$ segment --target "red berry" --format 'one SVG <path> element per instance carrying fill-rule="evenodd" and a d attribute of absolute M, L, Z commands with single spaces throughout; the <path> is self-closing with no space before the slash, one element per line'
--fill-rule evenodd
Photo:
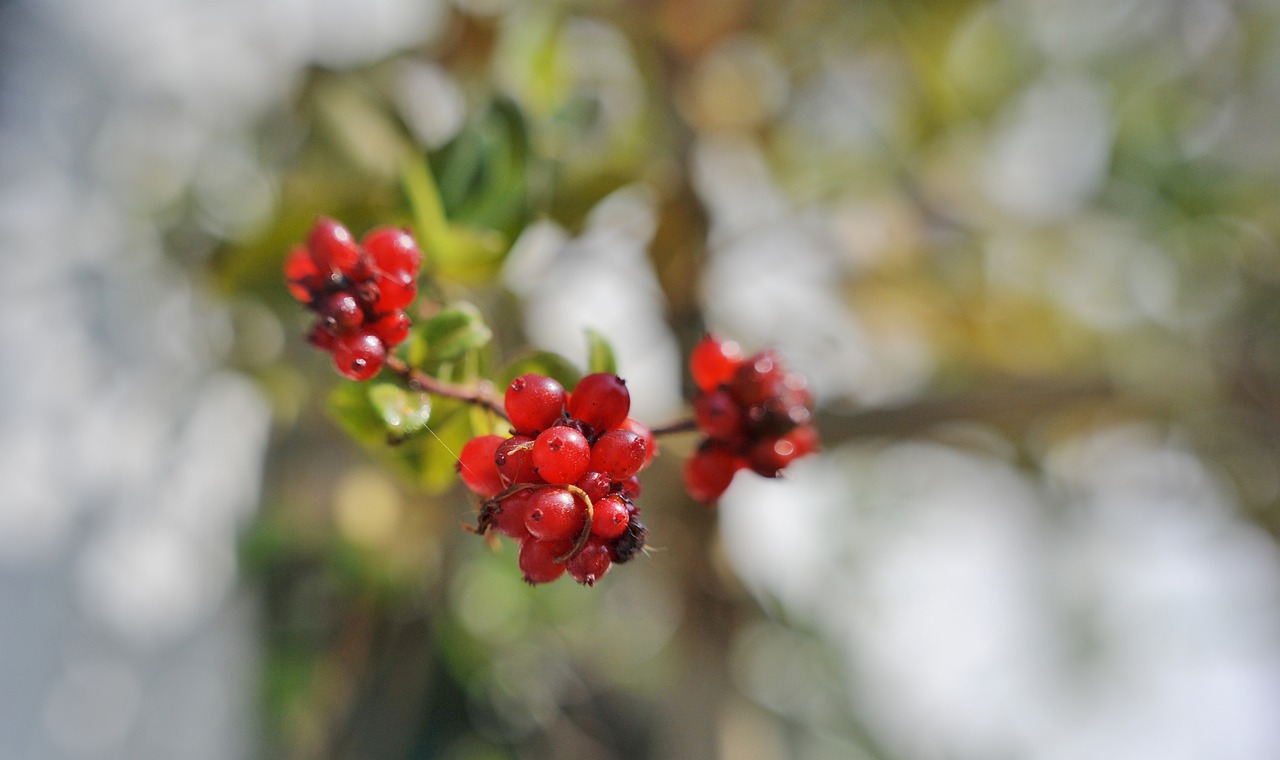
<path fill-rule="evenodd" d="M 568 573 L 576 582 L 588 586 L 592 586 L 606 574 L 612 565 L 611 553 L 608 545 L 597 539 L 592 539 L 587 542 L 579 552 L 567 561 L 566 565 Z"/>
<path fill-rule="evenodd" d="M 584 377 L 576 384 L 568 405 L 568 409 L 571 416 L 585 422 L 599 433 L 620 426 L 628 416 L 630 400 L 629 393 L 624 381 L 616 375 L 608 373 L 594 373 Z"/>
<path fill-rule="evenodd" d="M 518 564 L 525 581 L 531 585 L 554 581 L 562 575 L 566 568 L 565 563 L 556 562 L 556 558 L 562 556 L 572 550 L 573 543 L 571 540 L 545 541 L 530 539 L 522 543 L 518 559 Z"/>
<path fill-rule="evenodd" d="M 584 491 L 589 499 L 594 503 L 608 495 L 612 486 L 612 480 L 605 473 L 588 471 L 577 481 L 576 486 Z"/>
<path fill-rule="evenodd" d="M 535 440 L 532 456 L 534 464 L 540 477 L 550 484 L 573 484 L 587 471 L 590 458 L 590 445 L 584 435 L 574 428 L 565 426 L 554 426 L 540 433 Z"/>
<path fill-rule="evenodd" d="M 566 393 L 562 385 L 551 377 L 531 373 L 514 378 L 507 388 L 504 397 L 504 405 L 507 415 L 517 432 L 533 435 L 550 427 L 562 417 L 566 401 Z"/>
<path fill-rule="evenodd" d="M 284 272 L 290 293 L 299 301 L 305 304 L 313 300 L 315 291 L 319 289 L 323 283 L 315 264 L 308 251 L 301 247 L 297 247 L 290 252 L 284 263 Z"/>
<path fill-rule="evenodd" d="M 569 491 L 562 488 L 547 487 L 536 490 L 527 505 L 525 515 L 525 527 L 534 538 L 541 540 L 572 539 L 582 532 L 586 521 L 585 507 Z"/>
<path fill-rule="evenodd" d="M 715 502 L 729 486 L 736 471 L 744 464 L 741 459 L 731 451 L 720 446 L 705 444 L 686 461 L 683 472 L 683 477 L 686 490 L 694 500 L 705 503 Z"/>
<path fill-rule="evenodd" d="M 642 466 L 642 470 L 650 464 L 658 451 L 658 444 L 655 436 L 649 428 L 633 418 L 628 417 L 623 423 L 620 428 L 630 430 L 639 435 L 644 439 L 646 451 L 645 456 L 645 460 Z"/>
<path fill-rule="evenodd" d="M 591 534 L 606 539 L 612 539 L 621 535 L 626 529 L 630 516 L 630 510 L 626 501 L 618 495 L 611 495 L 597 501 L 593 504 L 593 512 Z"/>
<path fill-rule="evenodd" d="M 378 271 L 372 275 L 372 282 L 377 292 L 373 300 L 374 312 L 385 312 L 404 308 L 412 303 L 417 294 L 417 284 L 415 275 L 407 272 L 397 273 L 389 273 Z"/>
<path fill-rule="evenodd" d="M 726 389 L 721 388 L 699 396 L 693 402 L 694 416 L 699 429 L 712 439 L 731 440 L 744 436 L 747 431 L 747 416 L 742 406 L 735 401 Z"/>
<path fill-rule="evenodd" d="M 377 336 L 367 332 L 358 332 L 336 337 L 332 344 L 332 360 L 338 372 L 351 379 L 361 381 L 370 379 L 377 374 L 385 361 L 386 351 L 384 344 Z"/>
<path fill-rule="evenodd" d="M 738 367 L 729 383 L 732 396 L 743 406 L 759 405 L 778 393 L 785 378 L 785 372 L 776 354 L 771 351 L 765 351 L 754 355 Z"/>
<path fill-rule="evenodd" d="M 525 517 L 528 505 L 536 492 L 530 489 L 513 492 L 491 507 L 491 524 L 498 532 L 518 540 L 524 540 L 530 536 L 525 525 Z"/>
<path fill-rule="evenodd" d="M 361 252 L 350 232 L 342 225 L 333 219 L 322 217 L 316 221 L 308 236 L 307 246 L 316 267 L 322 273 L 338 272 L 347 277 L 354 274 L 361 258 Z"/>
<path fill-rule="evenodd" d="M 485 435 L 472 438 L 462 448 L 456 468 L 465 484 L 474 492 L 485 497 L 494 497 L 505 489 L 495 461 L 496 451 L 505 439 L 498 435 Z"/>
<path fill-rule="evenodd" d="M 344 291 L 338 291 L 330 294 L 321 300 L 316 309 L 327 329 L 336 335 L 349 334 L 364 323 L 364 314 L 354 296 Z"/>
<path fill-rule="evenodd" d="M 412 236 L 406 230 L 390 227 L 381 227 L 367 233 L 362 242 L 364 248 L 372 258 L 376 267 L 389 274 L 396 275 L 406 273 L 416 276 L 421 266 L 422 255 Z"/>
<path fill-rule="evenodd" d="M 624 479 L 636 474 L 644 464 L 646 456 L 645 442 L 641 436 L 628 430 L 616 429 L 606 433 L 598 439 L 592 448 L 589 466 L 591 470 L 603 472 L 613 479 Z"/>
<path fill-rule="evenodd" d="M 333 333 L 326 329 L 321 323 L 317 322 L 310 329 L 306 337 L 306 341 L 315 347 L 323 351 L 332 351 L 336 337 Z"/>
<path fill-rule="evenodd" d="M 408 315 L 402 310 L 396 310 L 378 317 L 370 326 L 371 331 L 375 334 L 388 346 L 394 346 L 403 343 L 408 337 L 411 325 Z"/>
<path fill-rule="evenodd" d="M 756 442 L 747 454 L 748 461 L 753 471 L 765 477 L 778 477 L 783 469 L 796 459 L 817 450 L 818 442 L 816 430 L 811 425 L 803 425 L 780 437 L 767 437 Z"/>
<path fill-rule="evenodd" d="M 690 370 L 696 385 L 704 392 L 710 392 L 721 384 L 729 381 L 744 358 L 740 347 L 735 341 L 723 341 L 711 335 L 707 335 L 692 350 L 689 362 Z"/>
<path fill-rule="evenodd" d="M 616 564 L 621 564 L 629 561 L 639 554 L 644 548 L 648 531 L 646 527 L 637 519 L 633 516 L 630 520 L 625 531 L 609 545 L 612 561 Z"/>
<path fill-rule="evenodd" d="M 639 497 L 641 492 L 641 487 L 640 482 L 637 476 L 632 476 L 616 483 L 617 490 L 624 494 L 630 498 L 635 499 Z"/>
<path fill-rule="evenodd" d="M 517 435 L 507 439 L 496 449 L 495 462 L 504 482 L 508 484 L 519 483 L 532 483 L 541 481 L 536 472 L 532 459 L 533 438 L 526 436 Z"/>

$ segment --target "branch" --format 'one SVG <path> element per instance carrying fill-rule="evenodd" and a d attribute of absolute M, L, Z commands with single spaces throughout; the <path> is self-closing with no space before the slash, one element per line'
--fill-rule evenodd
<path fill-rule="evenodd" d="M 403 360 L 396 356 L 388 356 L 385 362 L 385 368 L 401 377 L 411 388 L 481 406 L 507 420 L 503 403 L 494 394 L 491 383 L 483 381 L 474 387 L 460 386 L 447 383 L 411 367 Z"/>

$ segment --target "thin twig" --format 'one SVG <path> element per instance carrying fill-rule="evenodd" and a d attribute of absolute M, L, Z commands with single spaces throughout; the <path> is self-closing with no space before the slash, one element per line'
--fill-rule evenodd
<path fill-rule="evenodd" d="M 695 431 L 698 429 L 695 419 L 691 417 L 678 420 L 659 427 L 652 428 L 651 431 L 654 436 L 659 436 L 678 433 Z"/>
<path fill-rule="evenodd" d="M 444 382 L 411 367 L 399 357 L 388 356 L 385 363 L 385 368 L 403 378 L 411 388 L 481 406 L 507 420 L 503 404 L 494 394 L 491 385 L 484 381 L 475 386 L 460 386 Z"/>

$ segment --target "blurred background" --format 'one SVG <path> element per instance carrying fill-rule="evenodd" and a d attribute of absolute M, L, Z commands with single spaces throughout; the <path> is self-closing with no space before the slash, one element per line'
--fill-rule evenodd
<path fill-rule="evenodd" d="M 1280 756 L 1280 81 L 1280 7 L 1272 0 L 364 0 L 8 0 L 0 4 L 0 759 L 12 760 L 209 758 L 669 758 L 917 760 L 1272 760 Z M 493 330 L 485 361 L 496 366 L 529 344 L 583 362 L 586 326 L 612 339 L 639 418 L 656 425 L 685 415 L 682 357 L 707 328 L 737 338 L 749 351 L 772 345 L 814 381 L 825 448 L 776 482 L 740 475 L 715 511 L 681 495 L 679 465 L 697 441 L 672 435 L 643 483 L 651 552 L 587 590 L 568 582 L 525 588 L 509 543 L 495 552 L 459 528 L 475 507 L 437 460 L 410 467 L 352 441 L 325 410 L 338 378 L 302 340 L 308 318 L 282 288 L 280 261 L 319 213 L 340 218 L 354 230 L 415 222 L 402 185 L 429 166 L 453 228 L 424 291 L 474 303 Z"/>

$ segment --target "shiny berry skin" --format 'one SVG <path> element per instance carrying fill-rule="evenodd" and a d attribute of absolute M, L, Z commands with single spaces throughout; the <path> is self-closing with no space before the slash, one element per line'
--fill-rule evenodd
<path fill-rule="evenodd" d="M 645 460 L 642 466 L 642 470 L 650 464 L 658 452 L 658 444 L 656 438 L 651 430 L 647 427 L 633 418 L 628 417 L 621 426 L 621 429 L 629 430 L 641 436 L 644 440 L 646 449 Z"/>
<path fill-rule="evenodd" d="M 591 426 L 597 433 L 619 427 L 628 416 L 630 401 L 629 392 L 623 380 L 616 375 L 608 373 L 595 373 L 584 376 L 576 385 L 569 400 L 568 409 L 571 416 L 580 420 Z"/>
<path fill-rule="evenodd" d="M 609 476 L 603 473 L 588 471 L 577 481 L 576 486 L 582 490 L 593 503 L 608 495 L 613 483 Z"/>
<path fill-rule="evenodd" d="M 404 342 L 408 337 L 411 325 L 408 315 L 402 310 L 395 310 L 376 319 L 370 326 L 370 330 L 382 340 L 387 346 L 395 346 Z"/>
<path fill-rule="evenodd" d="M 339 373 L 350 379 L 359 381 L 368 380 L 377 374 L 383 365 L 386 357 L 386 349 L 379 337 L 367 332 L 358 332 L 348 335 L 335 337 L 332 346 L 332 361 Z"/>
<path fill-rule="evenodd" d="M 600 437 L 592 447 L 589 466 L 592 471 L 602 472 L 614 479 L 624 479 L 636 474 L 644 465 L 646 458 L 645 441 L 641 436 L 628 430 L 617 429 L 611 430 Z"/>
<path fill-rule="evenodd" d="M 533 496 L 527 504 L 525 514 L 525 527 L 535 539 L 544 540 L 573 539 L 584 529 L 586 518 L 585 505 L 580 503 L 569 491 L 561 488 L 545 487 L 536 490 Z"/>
<path fill-rule="evenodd" d="M 738 367 L 729 383 L 729 391 L 738 402 L 747 406 L 761 404 L 771 397 L 777 395 L 785 378 L 785 372 L 776 354 L 771 351 L 765 351 L 752 356 Z"/>
<path fill-rule="evenodd" d="M 504 498 L 491 508 L 491 524 L 495 530 L 517 540 L 523 540 L 529 537 L 525 522 L 526 510 L 536 491 L 526 489 L 514 493 Z"/>
<path fill-rule="evenodd" d="M 517 435 L 505 440 L 497 449 L 495 455 L 495 462 L 504 482 L 508 484 L 542 482 L 537 474 L 532 461 L 533 438 Z"/>
<path fill-rule="evenodd" d="M 504 396 L 504 407 L 515 430 L 520 433 L 533 435 L 550 427 L 562 417 L 566 402 L 566 392 L 562 385 L 552 378 L 532 373 L 517 376 L 508 386 Z"/>
<path fill-rule="evenodd" d="M 383 271 L 392 274 L 408 273 L 416 276 L 422 264 L 422 254 L 412 236 L 401 228 L 381 227 L 367 233 L 362 242 L 364 249 L 372 258 L 376 266 Z"/>
<path fill-rule="evenodd" d="M 485 497 L 494 497 L 505 489 L 495 461 L 495 454 L 505 439 L 498 435 L 485 435 L 472 438 L 462 448 L 456 468 L 463 482 L 474 492 Z"/>
<path fill-rule="evenodd" d="M 581 550 L 567 561 L 566 568 L 568 573 L 576 582 L 590 587 L 606 575 L 613 563 L 609 546 L 605 543 L 597 539 L 590 539 Z"/>
<path fill-rule="evenodd" d="M 556 558 L 562 556 L 572 550 L 573 542 L 569 540 L 540 541 L 531 538 L 523 542 L 519 551 L 518 564 L 526 583 L 533 585 L 551 582 L 559 578 L 566 570 L 566 563 L 556 562 Z"/>
<path fill-rule="evenodd" d="M 417 288 L 416 277 L 409 272 L 393 273 L 378 271 L 373 274 L 372 281 L 376 290 L 376 295 L 373 300 L 373 310 L 380 313 L 404 308 L 413 302 L 417 294 Z"/>
<path fill-rule="evenodd" d="M 350 232 L 343 225 L 332 219 L 323 216 L 315 222 L 308 236 L 307 246 L 316 267 L 322 273 L 336 272 L 349 277 L 355 273 L 361 258 L 361 252 Z"/>
<path fill-rule="evenodd" d="M 338 291 L 325 296 L 317 306 L 317 312 L 328 330 L 337 335 L 350 334 L 364 323 L 364 314 L 355 297 L 345 291 Z"/>
<path fill-rule="evenodd" d="M 532 455 L 533 462 L 540 477 L 548 483 L 555 484 L 573 484 L 588 470 L 591 448 L 585 436 L 575 428 L 564 426 L 555 426 L 540 433 L 535 440 Z"/>
<path fill-rule="evenodd" d="M 606 539 L 612 539 L 618 537 L 625 531 L 630 518 L 630 511 L 628 503 L 621 497 L 617 495 L 611 495 L 599 500 L 593 504 L 593 509 L 591 533 L 595 536 Z"/>
<path fill-rule="evenodd" d="M 747 461 L 752 470 L 761 476 L 773 478 L 778 477 L 785 468 L 795 459 L 818 450 L 818 439 L 816 431 L 811 425 L 802 425 L 780 437 L 766 437 L 756 442 L 747 453 Z"/>
<path fill-rule="evenodd" d="M 297 247 L 290 252 L 284 263 L 284 272 L 289 292 L 300 302 L 306 304 L 311 302 L 314 297 L 313 293 L 322 286 L 323 281 L 309 252 L 305 248 Z"/>
<path fill-rule="evenodd" d="M 699 396 L 693 402 L 694 417 L 699 429 L 709 437 L 720 439 L 734 439 L 744 436 L 747 432 L 747 414 L 741 405 L 724 389 L 719 389 Z"/>
<path fill-rule="evenodd" d="M 704 444 L 686 461 L 683 472 L 685 489 L 694 500 L 704 503 L 715 502 L 729 486 L 736 471 L 744 465 L 743 460 L 728 449 L 712 444 Z"/>
<path fill-rule="evenodd" d="M 707 335 L 692 350 L 689 361 L 690 371 L 696 385 L 704 392 L 710 392 L 720 385 L 729 382 L 743 359 L 743 354 L 739 345 L 735 341 L 721 340 L 712 335 Z"/>

